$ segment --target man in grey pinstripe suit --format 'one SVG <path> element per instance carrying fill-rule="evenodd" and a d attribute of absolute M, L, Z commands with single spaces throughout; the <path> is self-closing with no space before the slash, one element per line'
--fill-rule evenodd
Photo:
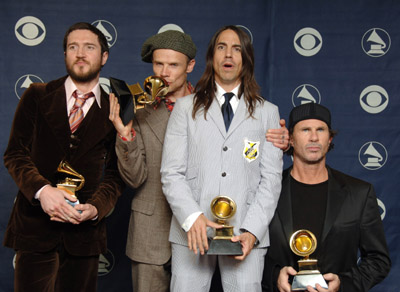
<path fill-rule="evenodd" d="M 249 36 L 236 26 L 226 26 L 217 31 L 210 42 L 207 52 L 207 59 L 205 72 L 196 86 L 195 94 L 181 98 L 177 101 L 168 123 L 163 150 L 161 172 L 164 193 L 169 203 L 173 213 L 169 239 L 172 244 L 172 268 L 171 291 L 208 291 L 215 266 L 219 265 L 224 291 L 261 291 L 261 281 L 265 255 L 269 244 L 268 225 L 274 213 L 281 188 L 282 152 L 264 139 L 266 130 L 279 127 L 279 114 L 276 106 L 264 100 L 258 93 L 259 88 L 254 77 L 254 55 Z M 208 238 L 213 236 L 213 229 L 221 226 L 211 221 L 210 201 L 219 194 L 231 197 L 237 203 L 237 213 L 229 222 L 235 227 L 232 241 L 241 242 L 243 255 L 234 257 L 205 255 L 208 245 Z M 233 118 L 224 122 L 221 105 L 229 110 Z M 230 91 L 232 98 L 224 103 L 224 95 Z M 246 151 L 250 145 L 256 150 L 250 154 Z"/>

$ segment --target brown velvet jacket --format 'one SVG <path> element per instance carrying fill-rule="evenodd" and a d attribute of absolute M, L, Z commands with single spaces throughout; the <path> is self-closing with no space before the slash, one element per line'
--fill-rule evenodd
<path fill-rule="evenodd" d="M 44 84 L 33 84 L 26 90 L 19 103 L 14 118 L 8 146 L 4 155 L 4 163 L 19 189 L 6 231 L 3 245 L 16 249 L 43 252 L 53 249 L 62 241 L 69 253 L 75 255 L 97 255 L 106 250 L 106 229 L 104 217 L 112 210 L 124 185 L 118 173 L 115 149 L 115 130 L 108 118 L 109 112 L 109 101 L 106 93 L 102 90 L 101 101 L 101 109 L 95 101 L 77 131 L 71 135 L 67 114 L 66 97 L 64 84 L 66 77 Z M 84 176 L 86 181 L 84 187 L 76 193 L 81 203 L 90 203 L 98 209 L 98 219 L 84 222 L 78 225 L 54 222 L 50 221 L 49 216 L 42 209 L 38 200 L 34 199 L 35 193 L 46 184 L 56 185 L 57 179 L 56 171 L 61 159 L 67 160 L 75 170 Z"/>

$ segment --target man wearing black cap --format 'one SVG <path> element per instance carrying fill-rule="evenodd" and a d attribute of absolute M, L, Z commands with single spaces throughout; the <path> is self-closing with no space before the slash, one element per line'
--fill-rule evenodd
<path fill-rule="evenodd" d="M 143 44 L 141 54 L 143 62 L 152 63 L 154 74 L 163 78 L 168 82 L 169 90 L 165 100 L 160 100 L 154 105 L 146 105 L 144 109 L 138 110 L 133 121 L 124 126 L 119 116 L 119 105 L 117 99 L 111 93 L 110 98 L 110 119 L 113 123 L 119 135 L 116 142 L 116 152 L 118 156 L 118 165 L 121 176 L 128 186 L 137 189 L 133 198 L 127 241 L 126 254 L 132 261 L 132 276 L 133 288 L 134 292 L 169 291 L 171 247 L 168 238 L 172 213 L 162 191 L 160 172 L 162 150 L 165 132 L 169 117 L 177 98 L 190 94 L 194 90 L 187 80 L 187 76 L 193 69 L 195 65 L 196 46 L 189 35 L 182 32 L 169 30 L 149 37 Z"/>
<path fill-rule="evenodd" d="M 328 290 L 317 284 L 316 288 L 306 287 L 310 291 L 367 291 L 385 278 L 391 267 L 385 237 L 374 190 L 371 184 L 349 176 L 331 168 L 326 165 L 326 153 L 333 148 L 332 140 L 335 133 L 331 128 L 331 116 L 328 109 L 318 104 L 309 103 L 294 108 L 290 113 L 289 124 L 290 148 L 289 153 L 293 155 L 293 166 L 283 171 L 282 190 L 276 211 L 270 225 L 270 247 L 266 257 L 263 284 L 263 291 L 291 291 L 292 277 L 297 274 L 299 257 L 292 252 L 289 245 L 290 237 L 298 230 L 305 229 L 310 231 L 315 235 L 317 243 L 316 251 L 309 257 L 318 259 L 318 267 L 328 285 Z M 357 262 L 359 252 L 362 260 Z"/>

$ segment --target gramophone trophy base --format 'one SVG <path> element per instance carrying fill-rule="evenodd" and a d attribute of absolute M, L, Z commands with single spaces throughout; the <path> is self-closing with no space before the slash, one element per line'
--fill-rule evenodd
<path fill-rule="evenodd" d="M 239 255 L 237 256 L 243 255 L 242 247 L 240 243 L 241 242 L 233 242 L 229 239 L 214 239 L 210 241 L 209 248 L 207 252 L 207 255 L 235 255 L 233 256 Z"/>
<path fill-rule="evenodd" d="M 307 290 L 307 286 L 312 286 L 315 290 L 315 285 L 318 284 L 322 287 L 326 289 L 328 288 L 328 286 L 322 275 L 317 271 L 314 273 L 307 273 L 301 274 L 303 273 L 298 273 L 294 278 L 292 284 L 292 291 L 302 291 Z"/>

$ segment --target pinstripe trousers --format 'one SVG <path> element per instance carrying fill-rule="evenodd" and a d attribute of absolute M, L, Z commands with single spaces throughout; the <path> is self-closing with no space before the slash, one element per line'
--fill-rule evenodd
<path fill-rule="evenodd" d="M 216 265 L 219 265 L 221 276 L 221 280 L 224 292 L 261 292 L 261 282 L 264 265 L 265 255 L 268 248 L 253 249 L 250 254 L 246 257 L 244 261 L 239 261 L 227 256 L 212 256 L 195 254 L 186 246 L 172 243 L 172 269 L 171 292 L 209 292 L 212 278 Z"/>

